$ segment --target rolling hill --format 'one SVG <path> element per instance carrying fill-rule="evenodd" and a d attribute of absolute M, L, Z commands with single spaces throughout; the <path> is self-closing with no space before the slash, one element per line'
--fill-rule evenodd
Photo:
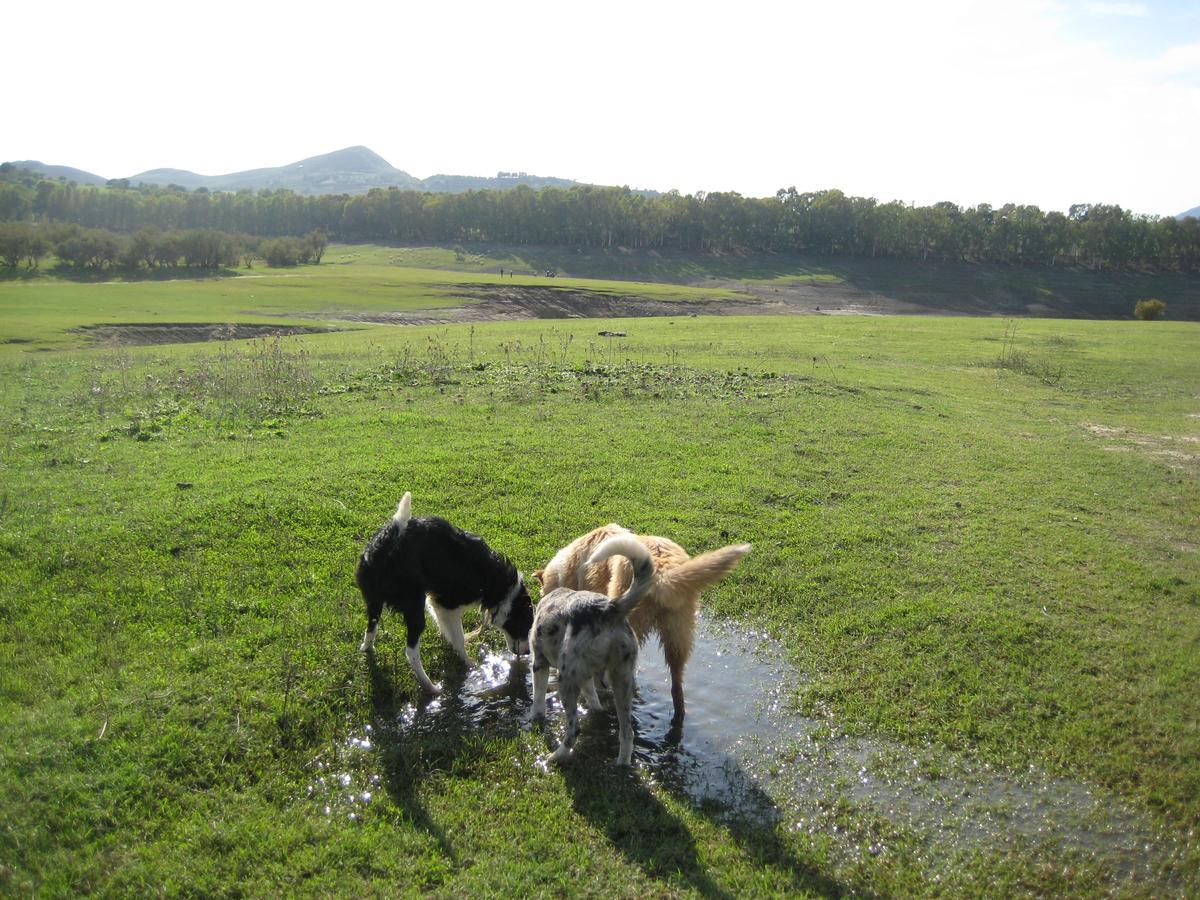
<path fill-rule="evenodd" d="M 33 160 L 4 162 L 3 166 L 10 166 L 16 169 L 30 171 L 49 179 L 55 180 L 62 179 L 86 185 L 105 185 L 107 179 L 89 172 L 67 166 L 49 165 Z"/>
<path fill-rule="evenodd" d="M 301 160 L 285 165 L 210 176 L 173 168 L 154 169 L 126 177 L 129 183 L 161 186 L 176 185 L 191 190 L 202 188 L 212 191 L 229 191 L 271 189 L 288 189 L 301 194 L 364 194 L 372 188 L 396 188 L 452 193 L 485 189 L 505 189 L 524 184 L 536 189 L 548 186 L 569 187 L 578 183 L 567 179 L 503 172 L 494 177 L 437 174 L 425 179 L 419 179 L 395 167 L 365 146 L 356 146 Z M 110 179 L 77 169 L 27 160 L 10 164 L 53 179 L 63 178 L 83 184 L 103 185 Z"/>

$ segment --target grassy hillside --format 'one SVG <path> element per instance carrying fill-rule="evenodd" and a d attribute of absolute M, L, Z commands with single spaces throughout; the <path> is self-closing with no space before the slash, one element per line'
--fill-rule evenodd
<path fill-rule="evenodd" d="M 1196 324 L 931 317 L 680 318 L 507 323 L 357 330 L 298 338 L 152 347 L 92 346 L 65 327 L 118 320 L 269 318 L 268 312 L 343 310 L 439 300 L 452 272 L 404 270 L 375 260 L 253 279 L 124 285 L 23 282 L 0 286 L 5 334 L 29 337 L 0 352 L 0 620 L 0 889 L 7 893 L 209 894 L 584 893 L 611 896 L 1193 894 L 1200 889 L 1200 693 L 1200 489 L 1200 384 Z M 756 546 L 739 571 L 705 596 L 704 612 L 774 638 L 797 674 L 780 701 L 821 724 L 811 741 L 772 748 L 780 767 L 804 771 L 839 733 L 889 740 L 896 749 L 871 772 L 919 767 L 926 790 L 951 790 L 953 758 L 1004 776 L 1038 771 L 1151 822 L 1153 835 L 1127 859 L 1058 845 L 1054 834 L 1009 845 L 968 837 L 1026 814 L 979 803 L 943 842 L 858 800 L 853 780 L 818 785 L 815 796 L 772 801 L 777 820 L 750 820 L 674 789 L 669 774 L 646 763 L 627 776 L 608 767 L 610 729 L 602 717 L 581 737 L 581 762 L 566 772 L 540 770 L 549 738 L 522 722 L 529 700 L 520 691 L 494 719 L 468 726 L 420 707 L 397 620 L 386 619 L 374 660 L 355 652 L 364 618 L 352 575 L 357 552 L 407 489 L 419 514 L 439 513 L 484 536 L 530 571 L 577 534 L 608 520 L 673 537 L 695 551 L 745 539 Z M 430 630 L 422 654 L 435 681 L 462 682 L 457 662 Z M 703 737 L 689 724 L 682 748 Z"/>

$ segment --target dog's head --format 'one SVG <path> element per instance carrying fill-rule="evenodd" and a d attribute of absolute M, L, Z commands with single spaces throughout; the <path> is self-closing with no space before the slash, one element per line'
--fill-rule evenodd
<path fill-rule="evenodd" d="M 525 585 L 523 577 L 518 571 L 516 583 L 498 606 L 490 610 L 484 610 L 483 615 L 485 624 L 492 624 L 504 631 L 508 649 L 515 655 L 526 655 L 529 651 L 529 634 L 533 620 L 533 604 Z"/>

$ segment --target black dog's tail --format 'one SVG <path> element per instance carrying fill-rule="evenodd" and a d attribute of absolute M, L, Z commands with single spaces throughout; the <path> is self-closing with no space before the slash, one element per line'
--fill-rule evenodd
<path fill-rule="evenodd" d="M 401 531 L 404 528 L 411 517 L 411 492 L 406 492 L 401 499 L 392 520 Z"/>
<path fill-rule="evenodd" d="M 605 540 L 588 559 L 587 565 L 597 563 L 616 555 L 624 556 L 633 564 L 634 578 L 629 588 L 619 597 L 612 599 L 613 611 L 623 617 L 627 616 L 654 584 L 654 564 L 647 548 L 633 534 L 617 534 Z"/>

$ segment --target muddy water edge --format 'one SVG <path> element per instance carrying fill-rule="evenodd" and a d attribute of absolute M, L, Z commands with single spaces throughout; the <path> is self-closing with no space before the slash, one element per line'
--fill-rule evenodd
<path fill-rule="evenodd" d="M 641 778 L 734 827 L 805 832 L 830 838 L 841 857 L 917 851 L 920 865 L 932 883 L 953 881 L 953 871 L 978 854 L 1019 857 L 1062 872 L 1087 872 L 1089 880 L 1119 894 L 1182 895 L 1193 881 L 1186 871 L 1196 860 L 1195 850 L 1125 801 L 1091 785 L 1030 768 L 1016 772 L 932 747 L 914 747 L 883 739 L 842 734 L 830 722 L 800 715 L 791 700 L 803 676 L 788 664 L 782 648 L 765 636 L 726 622 L 702 619 L 687 673 L 687 719 L 682 729 L 673 726 L 668 671 L 653 638 L 641 651 L 634 713 L 636 726 L 635 765 Z M 420 736 L 427 748 L 444 742 L 449 753 L 469 734 L 529 731 L 531 677 L 526 663 L 484 645 L 478 646 L 476 662 L 438 698 L 402 706 L 388 719 L 351 727 L 347 739 L 313 759 L 307 795 L 326 815 L 356 817 L 381 794 L 383 750 L 405 737 Z M 616 723 L 607 709 L 587 714 L 578 752 L 589 761 L 611 760 L 616 752 Z M 393 673 L 372 668 L 372 688 L 386 692 Z M 552 697 L 548 734 L 557 736 L 564 723 Z"/>

